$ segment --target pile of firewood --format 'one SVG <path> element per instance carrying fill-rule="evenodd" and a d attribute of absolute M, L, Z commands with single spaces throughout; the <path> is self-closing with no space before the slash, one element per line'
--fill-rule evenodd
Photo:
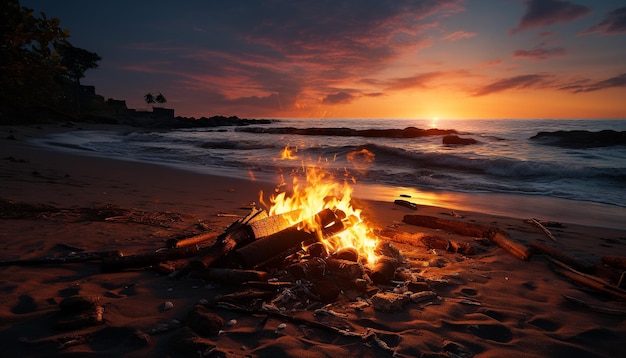
<path fill-rule="evenodd" d="M 354 224 L 341 210 L 324 209 L 313 217 L 321 229 L 314 231 L 301 230 L 299 224 L 289 225 L 288 216 L 294 213 L 268 216 L 265 210 L 252 209 L 248 215 L 234 222 L 220 235 L 204 234 L 179 240 L 169 240 L 166 248 L 153 252 L 128 256 L 118 255 L 103 257 L 101 269 L 105 272 L 115 272 L 129 269 L 159 265 L 166 266 L 168 262 L 179 262 L 169 268 L 173 275 L 191 275 L 209 280 L 232 284 L 245 284 L 247 290 L 222 299 L 237 299 L 241 301 L 259 296 L 274 294 L 289 286 L 293 292 L 294 285 L 308 300 L 324 303 L 334 302 L 342 291 L 356 297 L 366 292 L 376 291 L 375 285 L 389 285 L 402 261 L 401 253 L 388 242 L 381 243 L 376 249 L 379 259 L 373 268 L 368 267 L 355 249 L 347 248 L 330 253 L 320 241 L 320 237 L 328 239 Z M 271 273 L 273 280 L 268 281 Z"/>

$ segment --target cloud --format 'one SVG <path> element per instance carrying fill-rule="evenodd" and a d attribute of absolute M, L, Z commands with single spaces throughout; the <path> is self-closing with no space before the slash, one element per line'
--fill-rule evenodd
<path fill-rule="evenodd" d="M 513 58 L 526 58 L 534 60 L 544 60 L 550 58 L 550 57 L 563 56 L 567 54 L 567 52 L 564 48 L 560 47 L 546 48 L 545 43 L 541 43 L 533 49 L 527 50 L 522 49 L 514 51 Z"/>
<path fill-rule="evenodd" d="M 396 78 L 385 82 L 386 88 L 388 90 L 401 90 L 415 88 L 425 88 L 428 83 L 444 75 L 444 73 L 440 72 L 429 72 L 408 77 Z"/>
<path fill-rule="evenodd" d="M 456 31 L 447 35 L 442 39 L 446 40 L 455 41 L 462 39 L 469 38 L 471 38 L 477 35 L 475 32 L 470 32 L 459 30 L 461 31 Z"/>
<path fill-rule="evenodd" d="M 248 2 L 245 6 L 235 2 L 207 2 L 197 11 L 205 16 L 219 13 L 220 17 L 210 16 L 210 22 L 203 22 L 199 32 L 197 25 L 190 25 L 188 39 L 173 40 L 177 48 L 151 44 L 147 46 L 132 46 L 137 53 L 148 52 L 153 58 L 168 54 L 172 65 L 150 69 L 155 72 L 178 74 L 178 83 L 194 91 L 196 98 L 204 98 L 203 89 L 221 94 L 210 98 L 219 102 L 203 102 L 207 107 L 226 106 L 259 106 L 263 108 L 288 108 L 296 103 L 313 103 L 322 97 L 325 103 L 346 104 L 360 97 L 365 89 L 355 88 L 349 91 L 335 89 L 351 84 L 356 87 L 365 74 L 375 77 L 403 53 L 427 46 L 431 40 L 424 32 L 435 27 L 432 17 L 458 11 L 463 0 L 419 0 L 403 1 L 353 0 L 339 3 L 282 1 L 272 2 Z"/>
<path fill-rule="evenodd" d="M 355 98 L 356 97 L 346 92 L 337 92 L 339 93 L 330 94 L 323 98 L 322 101 L 323 103 L 332 104 L 343 104 L 352 102 Z"/>
<path fill-rule="evenodd" d="M 623 73 L 616 76 L 603 80 L 591 83 L 589 80 L 582 80 L 560 87 L 559 90 L 569 91 L 573 93 L 582 93 L 595 91 L 613 88 L 626 87 L 626 73 Z"/>
<path fill-rule="evenodd" d="M 499 80 L 477 89 L 471 96 L 478 97 L 513 89 L 535 88 L 539 88 L 544 86 L 550 78 L 550 76 L 543 74 L 527 74 Z"/>
<path fill-rule="evenodd" d="M 608 13 L 603 21 L 596 25 L 580 33 L 583 35 L 594 33 L 598 33 L 604 35 L 611 35 L 626 34 L 626 7 L 622 7 L 614 10 Z"/>
<path fill-rule="evenodd" d="M 534 28 L 546 26 L 558 23 L 569 22 L 585 16 L 591 13 L 591 9 L 582 5 L 575 4 L 569 1 L 557 0 L 526 0 L 526 11 L 516 27 L 510 30 L 511 34 Z"/>

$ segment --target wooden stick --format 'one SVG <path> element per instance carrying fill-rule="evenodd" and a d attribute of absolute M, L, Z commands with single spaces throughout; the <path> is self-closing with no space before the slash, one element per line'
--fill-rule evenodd
<path fill-rule="evenodd" d="M 549 256 L 573 267 L 580 271 L 587 272 L 591 272 L 593 268 L 593 264 L 582 261 L 576 258 L 554 248 L 550 246 L 536 240 L 530 243 L 530 247 L 535 250 L 545 255 Z"/>
<path fill-rule="evenodd" d="M 200 251 L 200 248 L 196 246 L 186 246 L 186 247 L 167 249 L 160 250 L 160 251 L 144 253 L 134 255 L 114 257 L 105 258 L 101 265 L 101 272 L 118 272 L 126 269 L 146 267 L 166 261 L 171 261 L 186 258 L 197 255 Z"/>
<path fill-rule="evenodd" d="M 568 301 L 572 302 L 577 304 L 588 308 L 594 311 L 606 314 L 622 316 L 626 316 L 626 310 L 611 307 L 603 305 L 589 303 L 579 298 L 563 294 L 562 296 Z"/>
<path fill-rule="evenodd" d="M 626 291 L 614 286 L 603 280 L 597 277 L 582 273 L 563 263 L 550 257 L 545 257 L 550 261 L 560 268 L 555 269 L 556 272 L 577 283 L 582 285 L 610 295 L 622 299 L 626 299 Z"/>
<path fill-rule="evenodd" d="M 532 255 L 532 252 L 529 248 L 510 239 L 509 235 L 505 232 L 498 229 L 492 228 L 487 234 L 487 238 L 497 244 L 498 246 L 507 251 L 516 257 L 522 260 L 529 260 Z"/>
<path fill-rule="evenodd" d="M 552 241 L 557 242 L 559 242 L 557 240 L 549 230 L 536 219 L 535 218 L 531 218 L 529 221 L 536 226 L 542 230 Z"/>
<path fill-rule="evenodd" d="M 208 232 L 210 233 L 205 233 L 190 237 L 182 239 L 171 239 L 167 241 L 166 246 L 169 248 L 179 248 L 185 246 L 200 244 L 207 241 L 214 240 L 218 237 L 218 233 Z"/>
<path fill-rule="evenodd" d="M 459 235 L 473 237 L 488 237 L 484 234 L 489 233 L 490 227 L 482 225 L 455 220 L 446 219 L 423 215 L 405 215 L 403 221 L 409 224 L 430 228 L 445 230 Z"/>

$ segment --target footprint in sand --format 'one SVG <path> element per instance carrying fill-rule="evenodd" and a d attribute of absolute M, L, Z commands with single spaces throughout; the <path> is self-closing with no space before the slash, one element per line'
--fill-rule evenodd
<path fill-rule="evenodd" d="M 481 338 L 498 342 L 502 343 L 506 343 L 511 341 L 513 337 L 512 331 L 507 327 L 503 325 L 499 324 L 474 324 L 468 326 L 468 331 L 476 336 Z"/>

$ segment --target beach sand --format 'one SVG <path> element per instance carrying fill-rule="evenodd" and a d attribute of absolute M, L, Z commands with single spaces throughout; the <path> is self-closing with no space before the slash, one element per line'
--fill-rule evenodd
<path fill-rule="evenodd" d="M 537 227 L 524 221 L 530 217 L 508 217 L 418 204 L 417 211 L 386 201 L 355 200 L 354 206 L 363 209 L 363 217 L 400 251 L 406 260 L 401 270 L 422 284 L 409 288 L 433 290 L 438 297 L 416 303 L 410 302 L 392 313 L 375 309 L 368 301 L 354 301 L 343 295 L 323 311 L 289 309 L 270 314 L 261 310 L 249 312 L 197 303 L 212 302 L 217 295 L 241 291 L 242 287 L 215 283 L 188 275 L 175 278 L 149 267 L 103 274 L 99 262 L 90 262 L 0 266 L 0 346 L 4 357 L 93 356 L 182 357 L 186 356 L 333 357 L 615 357 L 626 353 L 626 303 L 620 293 L 608 294 L 575 283 L 555 270 L 555 265 L 537 252 L 526 262 L 485 240 L 404 223 L 403 216 L 417 214 L 484 225 L 506 231 L 513 241 L 528 247 L 531 242 L 541 242 L 596 266 L 593 278 L 600 269 L 614 285 L 620 272 L 600 264 L 602 256 L 626 256 L 626 230 L 563 222 L 563 227 L 549 227 L 559 242 L 553 242 Z M 248 214 L 250 204 L 259 205 L 259 191 L 272 192 L 274 184 L 197 173 L 143 163 L 79 155 L 35 147 L 26 141 L 53 131 L 70 130 L 63 126 L 0 127 L 0 261 L 65 256 L 74 251 L 93 252 L 120 250 L 125 255 L 152 252 L 164 247 L 168 239 L 194 236 L 206 232 L 222 233 L 237 218 Z M 68 297 L 80 297 L 98 300 L 93 306 L 103 308 L 102 321 L 92 324 L 66 323 Z M 471 255 L 424 247 L 419 239 L 428 234 L 471 245 L 476 251 Z M 215 318 L 216 326 L 207 334 L 189 323 L 191 311 Z M 589 306 L 576 303 L 566 297 L 578 299 Z M 381 292 L 393 287 L 379 286 Z"/>

